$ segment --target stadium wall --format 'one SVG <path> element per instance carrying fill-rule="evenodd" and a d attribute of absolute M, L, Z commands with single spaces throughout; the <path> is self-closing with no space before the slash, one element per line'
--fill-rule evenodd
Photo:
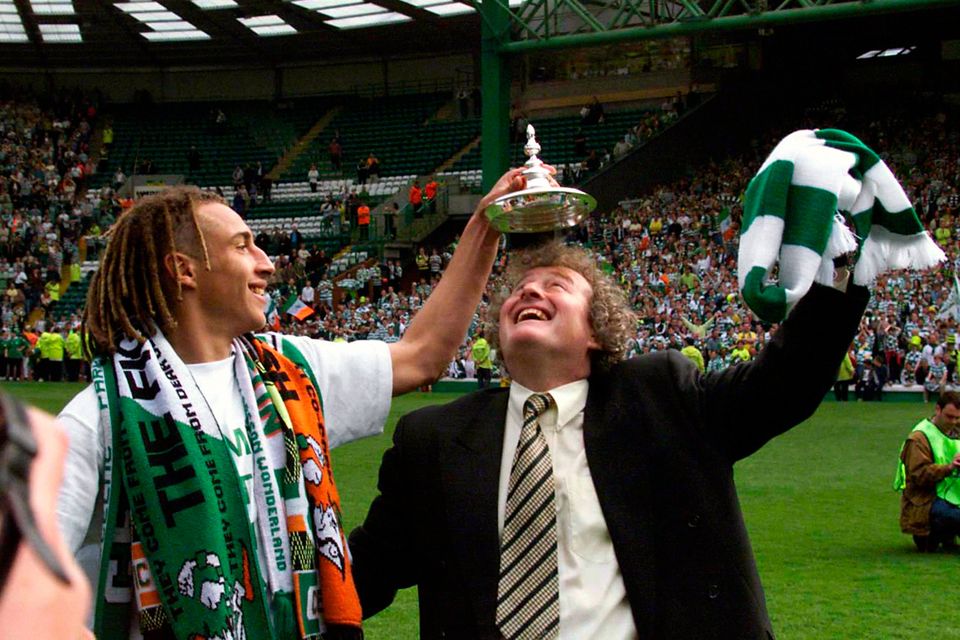
<path fill-rule="evenodd" d="M 183 102 L 229 100 L 268 100 L 304 96 L 349 93 L 369 95 L 382 95 L 391 87 L 406 85 L 428 91 L 431 84 L 448 85 L 458 73 L 473 72 L 477 63 L 470 53 L 444 55 L 372 57 L 325 63 L 292 63 L 274 67 L 248 68 L 226 68 L 211 65 L 181 68 L 66 69 L 58 70 L 0 68 L 0 78 L 15 84 L 31 87 L 40 92 L 61 88 L 103 92 L 110 102 L 132 103 L 146 91 L 155 102 Z"/>

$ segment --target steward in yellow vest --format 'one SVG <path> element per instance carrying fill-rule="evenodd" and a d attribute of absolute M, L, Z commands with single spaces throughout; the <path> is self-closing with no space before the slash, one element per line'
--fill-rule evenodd
<path fill-rule="evenodd" d="M 67 380 L 71 382 L 76 382 L 79 380 L 82 366 L 84 362 L 81 337 L 74 327 L 71 328 L 65 340 L 66 362 L 66 370 Z"/>
<path fill-rule="evenodd" d="M 951 391 L 940 394 L 933 418 L 920 421 L 911 432 L 901 449 L 898 469 L 893 489 L 902 491 L 900 525 L 903 532 L 912 535 L 919 551 L 935 551 L 941 542 L 950 544 L 960 532 L 960 394 Z"/>

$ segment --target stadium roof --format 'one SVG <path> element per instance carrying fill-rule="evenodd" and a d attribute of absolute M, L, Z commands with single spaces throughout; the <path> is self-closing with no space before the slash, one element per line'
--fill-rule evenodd
<path fill-rule="evenodd" d="M 461 51 L 479 47 L 479 17 L 472 5 L 447 0 L 0 0 L 0 67 L 67 68 L 249 64 L 266 65 L 368 55 Z"/>
<path fill-rule="evenodd" d="M 81 69 L 199 67 L 272 67 L 303 62 L 474 51 L 480 47 L 480 19 L 473 0 L 0 0 L 0 69 Z M 909 45 L 907 32 L 932 38 L 947 29 L 955 39 L 960 0 L 870 0 L 870 10 L 862 8 L 864 0 L 785 0 L 774 7 L 753 10 L 750 3 L 727 0 L 649 0 L 642 3 L 606 0 L 488 0 L 507 3 L 515 9 L 512 27 L 523 40 L 506 43 L 512 52 L 540 48 L 549 40 L 552 46 L 595 46 L 640 37 L 659 37 L 730 28 L 764 35 L 775 22 L 779 31 L 809 18 L 856 17 L 859 28 L 851 30 L 846 20 L 823 30 L 829 33 L 842 32 L 845 39 L 878 38 L 882 31 L 895 30 L 889 44 L 878 42 L 869 46 L 882 49 Z M 810 26 L 821 33 L 821 24 Z"/>

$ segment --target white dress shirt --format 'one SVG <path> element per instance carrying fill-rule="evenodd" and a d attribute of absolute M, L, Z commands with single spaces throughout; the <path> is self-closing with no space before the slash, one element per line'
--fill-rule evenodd
<path fill-rule="evenodd" d="M 587 463 L 583 437 L 583 418 L 589 383 L 581 379 L 549 391 L 555 402 L 540 418 L 540 425 L 551 454 L 556 491 L 560 619 L 558 636 L 562 640 L 580 640 L 586 638 L 602 638 L 606 640 L 634 639 L 638 637 L 621 574 Z M 498 490 L 498 530 L 502 536 L 506 499 L 511 469 L 522 425 L 522 410 L 524 403 L 533 392 L 514 382 L 511 386 L 506 421 Z"/>

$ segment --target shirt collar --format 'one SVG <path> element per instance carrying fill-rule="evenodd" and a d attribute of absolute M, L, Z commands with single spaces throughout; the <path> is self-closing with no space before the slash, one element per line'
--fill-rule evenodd
<path fill-rule="evenodd" d="M 541 426 L 552 426 L 559 430 L 572 421 L 585 407 L 589 386 L 587 379 L 581 379 L 544 392 L 550 394 L 554 401 L 554 405 L 545 414 L 541 422 Z M 536 392 L 530 390 L 513 380 L 510 387 L 508 412 L 512 413 L 522 423 L 522 408 L 527 399 Z"/>

